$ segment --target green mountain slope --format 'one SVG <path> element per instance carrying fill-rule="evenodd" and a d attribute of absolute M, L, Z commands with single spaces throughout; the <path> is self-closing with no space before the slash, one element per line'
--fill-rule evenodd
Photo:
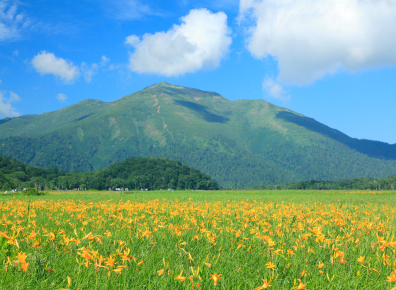
<path fill-rule="evenodd" d="M 336 180 L 359 177 L 377 178 L 396 175 L 396 146 L 380 142 L 354 139 L 302 115 L 261 100 L 248 100 L 230 101 L 216 93 L 202 91 L 173 85 L 166 83 L 160 83 L 110 103 L 88 100 L 55 112 L 35 116 L 33 115 L 4 120 L 0 125 L 0 153 L 31 165 L 44 167 L 57 166 L 62 169 L 88 171 L 102 168 L 132 156 L 171 158 L 203 171 L 224 186 L 290 182 L 301 180 Z"/>

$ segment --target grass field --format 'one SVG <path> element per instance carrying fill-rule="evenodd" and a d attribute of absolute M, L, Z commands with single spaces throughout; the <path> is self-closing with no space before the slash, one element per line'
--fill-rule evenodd
<path fill-rule="evenodd" d="M 391 289 L 396 286 L 395 226 L 396 192 L 365 192 L 347 191 L 337 192 L 315 191 L 158 191 L 121 193 L 97 192 L 53 192 L 44 196 L 4 195 L 0 196 L 0 258 L 3 264 L 0 273 L 0 289 L 213 289 L 321 289 Z"/>

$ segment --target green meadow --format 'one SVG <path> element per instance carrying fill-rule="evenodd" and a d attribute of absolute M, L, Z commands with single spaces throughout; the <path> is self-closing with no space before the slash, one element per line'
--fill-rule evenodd
<path fill-rule="evenodd" d="M 39 196 L 26 196 L 22 193 L 0 196 L 0 258 L 2 262 L 0 273 L 0 289 L 276 289 L 391 289 L 396 286 L 395 242 L 393 236 L 395 229 L 396 193 L 377 191 L 251 191 L 164 191 L 134 192 L 82 191 L 52 192 Z"/>

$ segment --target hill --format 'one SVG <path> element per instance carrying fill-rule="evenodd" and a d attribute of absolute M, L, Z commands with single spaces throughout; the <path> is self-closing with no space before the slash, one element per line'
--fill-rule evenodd
<path fill-rule="evenodd" d="M 29 165 L 47 168 L 55 166 L 64 170 L 94 171 L 133 156 L 171 158 L 203 171 L 224 186 L 244 186 L 273 183 L 288 183 L 303 180 L 338 180 L 361 177 L 378 178 L 396 175 L 396 146 L 381 142 L 355 139 L 305 116 L 284 108 L 275 106 L 263 100 L 246 100 L 230 101 L 216 93 L 177 86 L 166 83 L 160 83 L 109 103 L 92 100 L 87 100 L 54 112 L 38 115 L 31 115 L 0 120 L 0 153 Z"/>
<path fill-rule="evenodd" d="M 137 190 L 142 188 L 151 190 L 168 189 L 182 189 L 215 190 L 220 186 L 207 175 L 195 169 L 182 164 L 180 161 L 176 161 L 158 158 L 136 158 L 132 157 L 124 161 L 112 165 L 102 170 L 98 170 L 93 172 L 68 172 L 60 170 L 56 167 L 47 169 L 25 166 L 23 163 L 0 157 L 0 190 L 21 189 L 25 187 L 43 189 L 59 189 L 84 188 L 99 190 L 105 190 L 109 188 L 127 188 Z"/>

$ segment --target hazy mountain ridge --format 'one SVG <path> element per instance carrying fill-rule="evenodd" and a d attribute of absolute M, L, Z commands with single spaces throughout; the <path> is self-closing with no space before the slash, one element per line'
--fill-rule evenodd
<path fill-rule="evenodd" d="M 46 167 L 55 165 L 66 170 L 76 169 L 85 171 L 99 169 L 132 156 L 173 158 L 205 172 L 223 185 L 291 182 L 299 180 L 317 179 L 336 180 L 359 177 L 385 177 L 396 174 L 396 145 L 373 141 L 353 139 L 312 119 L 284 108 L 278 107 L 262 100 L 248 100 L 230 101 L 216 93 L 202 91 L 173 85 L 166 83 L 160 83 L 109 103 L 92 100 L 87 100 L 54 112 L 10 119 L 0 125 L 0 153 L 11 157 L 30 165 Z"/>

